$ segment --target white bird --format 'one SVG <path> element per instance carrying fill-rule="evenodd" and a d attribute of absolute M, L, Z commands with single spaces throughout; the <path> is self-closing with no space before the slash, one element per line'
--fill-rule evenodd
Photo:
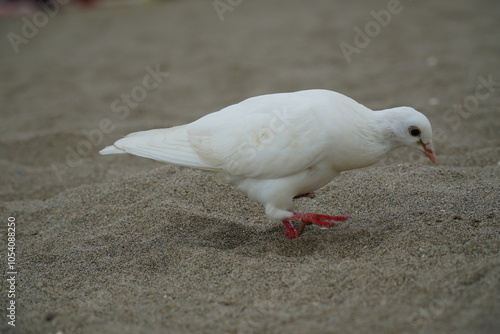
<path fill-rule="evenodd" d="M 326 90 L 306 90 L 290 93 L 273 94 L 254 97 L 205 116 L 189 124 L 167 128 L 132 133 L 101 150 L 100 155 L 127 153 L 168 163 L 201 169 L 216 174 L 217 178 L 236 187 L 250 198 L 264 205 L 266 214 L 270 219 L 281 220 L 285 228 L 285 234 L 292 239 L 300 236 L 305 226 L 312 223 L 324 226 L 336 226 L 338 221 L 348 220 L 349 216 L 332 216 L 293 212 L 293 199 L 299 197 L 314 197 L 313 191 L 327 184 L 341 172 L 373 165 L 394 148 L 404 146 L 422 151 L 432 162 L 436 163 L 432 142 L 432 132 L 429 120 L 421 113 L 410 107 L 400 107 L 374 111 L 339 93 Z M 290 221 L 302 221 L 297 230 Z"/>

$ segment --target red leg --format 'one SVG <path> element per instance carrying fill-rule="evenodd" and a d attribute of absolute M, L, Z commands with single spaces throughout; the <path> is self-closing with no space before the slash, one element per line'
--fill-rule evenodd
<path fill-rule="evenodd" d="M 333 216 L 325 215 L 310 213 L 295 213 L 291 220 L 299 220 L 303 222 L 311 224 L 312 223 L 317 225 L 330 227 L 338 225 L 337 221 L 344 221 L 348 220 L 351 216 Z"/>
<path fill-rule="evenodd" d="M 309 213 L 296 213 L 288 220 L 283 220 L 282 222 L 286 229 L 285 234 L 291 239 L 299 237 L 302 233 L 306 225 L 314 224 L 322 226 L 331 227 L 338 225 L 337 221 L 344 221 L 348 220 L 351 216 L 333 216 L 317 214 Z M 302 222 L 302 223 L 297 230 L 291 223 L 290 220 L 298 220 Z"/>

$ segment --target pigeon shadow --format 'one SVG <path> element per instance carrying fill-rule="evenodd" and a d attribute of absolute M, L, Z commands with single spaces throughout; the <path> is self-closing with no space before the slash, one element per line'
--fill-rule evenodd
<path fill-rule="evenodd" d="M 234 252 L 241 256 L 252 257 L 261 257 L 267 254 L 275 254 L 280 256 L 300 258 L 317 253 L 324 253 L 333 254 L 338 258 L 358 258 L 364 253 L 374 251 L 383 240 L 384 234 L 376 231 L 371 231 L 349 225 L 336 227 L 327 229 L 314 226 L 308 226 L 303 235 L 295 239 L 290 239 L 284 235 L 284 228 L 279 224 L 265 229 L 258 225 L 245 225 L 232 221 L 225 221 L 212 217 L 190 216 L 193 221 L 193 228 L 178 229 L 174 227 L 170 232 L 171 236 L 175 235 L 174 241 L 189 247 L 204 247 L 229 252 Z M 204 223 L 196 223 L 201 220 Z"/>

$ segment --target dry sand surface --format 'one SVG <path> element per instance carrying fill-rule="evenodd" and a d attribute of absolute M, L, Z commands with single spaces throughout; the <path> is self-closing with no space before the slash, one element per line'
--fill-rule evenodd
<path fill-rule="evenodd" d="M 1 18 L 0 65 L 1 122 L 0 141 L 0 190 L 2 278 L 0 333 L 496 333 L 500 332 L 499 180 L 500 142 L 500 3 L 496 1 L 402 1 L 388 20 L 377 24 L 370 11 L 391 10 L 395 1 L 250 1 L 237 2 L 220 18 L 211 1 L 171 1 L 146 5 L 61 11 L 14 49 L 7 36 L 10 31 L 21 36 L 26 22 L 19 17 Z M 428 116 L 434 127 L 438 164 L 434 166 L 420 155 L 401 148 L 372 168 L 346 172 L 318 191 L 316 199 L 296 199 L 296 211 L 353 215 L 352 219 L 335 228 L 308 227 L 301 239 L 288 240 L 280 223 L 267 220 L 262 207 L 228 186 L 219 184 L 202 172 L 129 156 L 98 156 L 98 150 L 129 132 L 182 124 L 254 95 L 325 87 L 345 94 L 374 109 L 410 104 Z M 16 327 L 7 325 L 7 252 L 7 217 L 16 218 Z M 170 74 L 157 77 L 159 84 L 147 91 L 142 80 L 157 68 Z M 348 61 L 340 49 L 341 42 L 356 47 Z M 369 41 L 358 36 L 355 28 L 370 29 Z M 126 104 L 121 97 L 132 93 L 137 97 Z"/>

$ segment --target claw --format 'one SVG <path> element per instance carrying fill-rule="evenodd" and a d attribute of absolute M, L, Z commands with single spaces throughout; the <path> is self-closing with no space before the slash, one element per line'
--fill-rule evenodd
<path fill-rule="evenodd" d="M 300 237 L 300 235 L 293 225 L 289 220 L 283 220 L 282 222 L 285 228 L 285 235 L 289 237 L 290 239 L 294 239 Z"/>

